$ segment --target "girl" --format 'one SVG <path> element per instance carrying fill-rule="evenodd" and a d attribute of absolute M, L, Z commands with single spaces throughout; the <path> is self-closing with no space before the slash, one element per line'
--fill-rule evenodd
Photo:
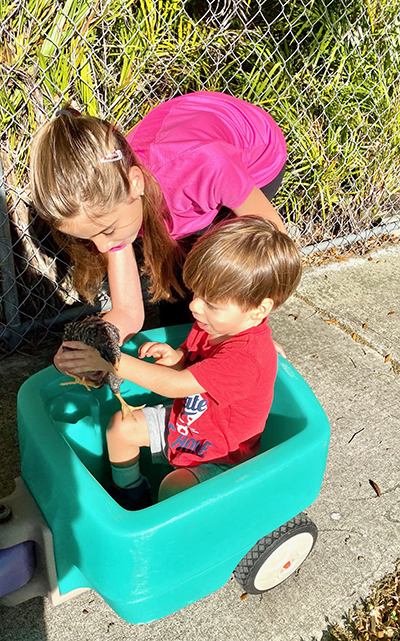
<path fill-rule="evenodd" d="M 31 188 L 33 204 L 39 215 L 49 222 L 59 241 L 72 257 L 74 286 L 82 296 L 91 301 L 98 290 L 107 269 L 112 308 L 104 317 L 119 328 L 123 341 L 141 329 L 144 318 L 143 298 L 133 243 L 140 236 L 143 242 L 144 270 L 150 280 L 152 301 L 169 300 L 184 296 L 180 274 L 186 250 L 190 248 L 189 238 L 210 226 L 222 208 L 227 208 L 237 215 L 256 214 L 271 220 L 284 232 L 285 227 L 270 201 L 282 182 L 286 161 L 286 144 L 282 133 L 272 118 L 260 108 L 228 95 L 212 92 L 198 92 L 177 97 L 156 107 L 125 138 L 112 124 L 80 113 L 71 108 L 62 109 L 51 122 L 44 125 L 35 136 L 31 154 Z"/>

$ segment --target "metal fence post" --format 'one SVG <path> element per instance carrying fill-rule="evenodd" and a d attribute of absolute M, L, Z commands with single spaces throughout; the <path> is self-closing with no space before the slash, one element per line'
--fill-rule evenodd
<path fill-rule="evenodd" d="M 2 164 L 0 159 L 0 267 L 2 294 L 1 304 L 6 326 L 7 327 L 19 334 L 21 322 L 20 318 L 18 296 L 17 292 L 15 272 L 10 229 L 10 224 L 7 209 L 6 197 Z"/>

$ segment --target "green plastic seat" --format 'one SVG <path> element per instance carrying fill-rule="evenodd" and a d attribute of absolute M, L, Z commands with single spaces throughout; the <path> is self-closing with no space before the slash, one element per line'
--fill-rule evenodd
<path fill-rule="evenodd" d="M 52 532 L 59 590 L 64 594 L 76 589 L 88 587 L 96 590 L 118 615 L 132 623 L 143 623 L 163 617 L 211 593 L 224 585 L 239 562 L 259 539 L 271 532 L 309 506 L 319 494 L 325 468 L 329 441 L 329 424 L 324 412 L 308 385 L 288 362 L 280 357 L 272 409 L 263 434 L 261 450 L 256 457 L 169 499 L 138 512 L 129 512 L 120 507 L 104 489 L 110 481 L 105 434 L 110 417 L 121 406 L 108 387 L 89 391 L 81 386 L 60 386 L 61 382 L 71 381 L 52 366 L 29 378 L 20 389 L 18 400 L 18 419 L 23 478 L 44 516 Z M 141 333 L 123 347 L 123 351 L 135 355 L 138 347 L 147 340 L 163 341 L 178 347 L 188 333 L 189 325 L 156 329 Z M 166 400 L 126 381 L 121 388 L 122 396 L 132 405 L 155 404 Z M 144 452 L 141 461 L 142 472 L 149 478 L 156 498 L 159 483 L 170 468 L 166 465 L 153 466 L 148 452 Z"/>

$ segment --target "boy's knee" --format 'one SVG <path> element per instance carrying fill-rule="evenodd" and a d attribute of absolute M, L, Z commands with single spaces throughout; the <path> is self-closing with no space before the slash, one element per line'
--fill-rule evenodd
<path fill-rule="evenodd" d="M 187 468 L 182 468 L 174 470 L 167 475 L 160 484 L 159 493 L 159 502 L 173 496 L 185 490 L 198 484 L 198 481 L 195 475 Z"/>
<path fill-rule="evenodd" d="M 128 436 L 126 428 L 126 424 L 124 430 L 124 421 L 121 410 L 113 415 L 107 428 L 107 438 L 118 438 L 120 439 Z"/>
<path fill-rule="evenodd" d="M 140 410 L 138 410 L 131 415 L 123 417 L 122 411 L 119 411 L 114 414 L 111 419 L 107 431 L 107 437 L 108 441 L 117 439 L 119 442 L 123 442 L 129 445 L 139 445 L 137 446 L 149 445 L 149 437 L 147 425 L 144 415 Z"/>
<path fill-rule="evenodd" d="M 118 411 L 113 415 L 107 428 L 107 431 L 118 429 L 118 428 L 122 422 L 122 411 Z"/>

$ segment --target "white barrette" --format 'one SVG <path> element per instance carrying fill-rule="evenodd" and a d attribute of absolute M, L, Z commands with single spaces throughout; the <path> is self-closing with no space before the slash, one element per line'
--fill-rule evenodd
<path fill-rule="evenodd" d="M 105 163 L 109 162 L 113 162 L 121 160 L 123 157 L 121 150 L 116 150 L 106 155 L 100 159 L 100 162 Z"/>

